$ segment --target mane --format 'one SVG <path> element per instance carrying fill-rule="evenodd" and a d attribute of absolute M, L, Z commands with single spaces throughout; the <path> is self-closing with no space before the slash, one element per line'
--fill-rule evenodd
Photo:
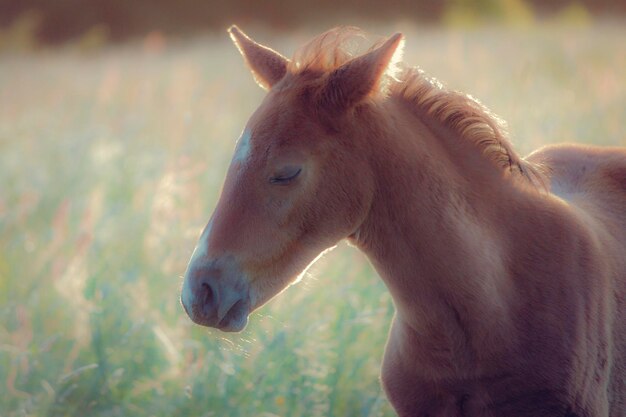
<path fill-rule="evenodd" d="M 540 167 L 521 158 L 514 150 L 509 139 L 505 122 L 470 95 L 448 89 L 438 80 L 428 76 L 421 69 L 414 67 L 406 67 L 402 62 L 393 62 L 384 75 L 378 93 L 383 96 L 392 96 L 402 98 L 411 104 L 417 112 L 431 117 L 442 125 L 479 149 L 487 160 L 503 171 L 515 177 L 522 178 L 539 189 L 545 188 Z M 327 73 L 336 69 L 356 56 L 359 44 L 365 39 L 362 30 L 354 27 L 338 27 L 330 30 L 318 36 L 297 50 L 289 64 L 288 71 L 294 75 L 311 71 Z M 375 49 L 381 41 L 370 48 Z"/>

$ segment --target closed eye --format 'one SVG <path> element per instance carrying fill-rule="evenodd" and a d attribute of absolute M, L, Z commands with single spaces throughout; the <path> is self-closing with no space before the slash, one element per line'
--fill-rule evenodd
<path fill-rule="evenodd" d="M 302 170 L 300 167 L 294 166 L 289 166 L 282 169 L 269 179 L 270 183 L 280 185 L 284 185 L 288 184 L 298 177 Z"/>

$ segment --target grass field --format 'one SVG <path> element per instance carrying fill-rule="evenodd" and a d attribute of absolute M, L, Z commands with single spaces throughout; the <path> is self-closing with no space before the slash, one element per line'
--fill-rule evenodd
<path fill-rule="evenodd" d="M 252 315 L 249 327 L 241 334 L 227 335 L 193 325 L 178 302 L 181 277 L 198 235 L 215 205 L 236 137 L 264 94 L 253 82 L 239 56 L 225 35 L 169 42 L 162 48 L 158 38 L 89 52 L 74 47 L 0 55 L 0 416 L 393 416 L 377 380 L 388 325 L 393 312 L 392 300 L 365 257 L 344 244 L 320 261 L 309 276 Z M 484 28 L 469 31 L 419 30 L 407 24 L 372 28 L 380 36 L 400 29 L 407 35 L 406 63 L 420 66 L 452 87 L 471 93 L 508 121 L 518 151 L 525 153 L 543 144 L 565 141 L 626 146 L 626 24 L 615 22 L 582 27 L 564 27 L 542 24 L 523 29 Z M 314 33 L 297 33 L 282 39 L 261 31 L 257 37 L 287 54 Z"/>

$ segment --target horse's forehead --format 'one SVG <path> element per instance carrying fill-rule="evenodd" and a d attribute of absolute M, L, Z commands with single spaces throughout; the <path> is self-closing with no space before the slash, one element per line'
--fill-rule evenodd
<path fill-rule="evenodd" d="M 269 145 L 273 144 L 277 145 L 289 143 L 294 144 L 299 143 L 298 138 L 305 136 L 305 131 L 310 130 L 312 122 L 298 101 L 275 96 L 267 98 L 249 120 L 247 127 L 252 137 L 252 141 L 257 144 L 262 144 Z"/>

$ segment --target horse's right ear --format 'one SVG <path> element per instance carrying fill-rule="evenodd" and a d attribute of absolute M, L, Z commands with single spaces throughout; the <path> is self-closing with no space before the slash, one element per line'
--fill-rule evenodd
<path fill-rule="evenodd" d="M 285 76 L 289 60 L 277 52 L 269 48 L 257 43 L 240 30 L 237 26 L 233 25 L 228 30 L 231 38 L 237 47 L 251 71 L 257 83 L 263 88 L 268 90 Z"/>

